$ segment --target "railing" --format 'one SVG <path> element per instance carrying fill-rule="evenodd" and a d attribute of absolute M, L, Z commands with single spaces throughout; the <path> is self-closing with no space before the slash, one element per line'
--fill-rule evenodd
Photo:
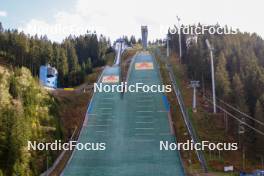
<path fill-rule="evenodd" d="M 190 136 L 194 143 L 198 143 L 199 141 L 195 131 L 193 127 L 191 121 L 190 123 L 190 118 L 185 106 L 183 98 L 179 88 L 176 82 L 176 78 L 175 77 L 171 66 L 168 60 L 166 58 L 165 61 L 166 68 L 168 71 L 171 82 L 173 86 L 173 89 L 176 95 L 179 106 L 186 126 L 188 130 Z M 201 151 L 196 150 L 196 153 L 199 161 L 204 171 L 204 172 L 208 172 L 208 169 L 207 165 L 203 152 Z"/>
<path fill-rule="evenodd" d="M 40 176 L 47 176 L 51 174 L 56 169 L 58 165 L 61 161 L 65 155 L 67 151 L 65 150 L 63 151 L 62 151 L 60 155 L 59 155 L 51 167 L 44 172 L 45 173 L 40 174 Z M 69 141 L 72 141 L 74 139 L 77 129 L 78 128 L 75 128 L 73 133 Z"/>

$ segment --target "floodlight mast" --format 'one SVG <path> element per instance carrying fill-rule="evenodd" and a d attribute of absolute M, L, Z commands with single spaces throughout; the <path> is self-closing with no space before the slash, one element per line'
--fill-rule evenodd
<path fill-rule="evenodd" d="M 213 112 L 216 113 L 216 102 L 215 87 L 215 81 L 214 72 L 214 68 L 213 53 L 213 48 L 210 44 L 209 40 L 207 38 L 206 40 L 206 44 L 208 48 L 210 51 L 211 68 L 211 74 L 212 84 L 213 100 Z"/>
<path fill-rule="evenodd" d="M 178 39 L 179 45 L 179 52 L 180 62 L 181 64 L 182 53 L 181 40 L 181 31 L 180 20 L 179 16 L 176 16 L 178 22 L 178 26 L 179 40 Z"/>
<path fill-rule="evenodd" d="M 167 57 L 169 57 L 169 42 L 170 38 L 168 33 L 167 38 L 167 42 L 166 40 L 167 44 Z"/>

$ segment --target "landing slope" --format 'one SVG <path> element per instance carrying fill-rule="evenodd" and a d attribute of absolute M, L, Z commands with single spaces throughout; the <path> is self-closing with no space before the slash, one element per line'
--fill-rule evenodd
<path fill-rule="evenodd" d="M 164 101 L 165 97 L 163 93 L 145 93 L 141 91 L 139 92 L 128 92 L 123 95 L 117 92 L 111 93 L 95 93 L 87 111 L 87 117 L 80 137 L 79 142 L 83 143 L 88 142 L 106 142 L 106 151 L 80 151 L 76 150 L 64 171 L 62 175 L 79 176 L 171 176 L 179 176 L 184 175 L 183 169 L 178 151 L 160 151 L 160 141 L 177 142 L 171 127 L 168 112 Z M 154 59 L 151 55 L 142 52 L 138 54 L 133 58 L 128 75 L 128 84 L 143 83 L 149 85 L 157 85 L 161 83 L 157 66 Z M 100 81 L 106 81 L 107 76 L 112 76 L 111 80 L 115 80 L 114 76 L 119 76 L 119 67 L 115 66 L 105 70 Z M 110 81 L 103 84 L 117 84 Z"/>

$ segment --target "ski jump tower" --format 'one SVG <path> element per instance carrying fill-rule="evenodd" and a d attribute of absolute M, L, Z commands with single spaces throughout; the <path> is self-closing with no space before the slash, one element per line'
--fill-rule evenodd
<path fill-rule="evenodd" d="M 147 44 L 148 30 L 147 26 L 141 26 L 142 41 L 143 48 L 146 49 L 147 48 Z"/>

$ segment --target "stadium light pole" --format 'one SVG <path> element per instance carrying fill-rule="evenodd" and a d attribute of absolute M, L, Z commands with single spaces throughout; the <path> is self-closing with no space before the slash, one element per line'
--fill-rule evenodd
<path fill-rule="evenodd" d="M 181 40 L 181 31 L 180 20 L 179 16 L 176 16 L 178 22 L 178 26 L 179 40 L 179 51 L 180 57 L 179 55 L 180 59 L 180 63 L 181 63 L 182 53 Z"/>
<path fill-rule="evenodd" d="M 216 112 L 216 102 L 215 87 L 215 81 L 214 72 L 214 68 L 213 53 L 213 48 L 210 44 L 209 40 L 207 39 L 206 38 L 206 43 L 208 48 L 210 51 L 211 68 L 211 74 L 212 84 L 213 100 L 213 110 L 215 114 Z"/>
<path fill-rule="evenodd" d="M 169 40 L 170 38 L 168 33 L 167 36 L 167 42 L 166 40 L 167 44 L 167 57 L 169 57 Z"/>

